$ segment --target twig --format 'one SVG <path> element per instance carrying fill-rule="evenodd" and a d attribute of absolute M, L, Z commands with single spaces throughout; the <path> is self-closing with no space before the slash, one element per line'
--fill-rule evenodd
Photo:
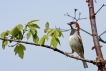
<path fill-rule="evenodd" d="M 96 15 L 105 5 L 106 7 L 106 5 L 103 4 L 99 9 L 94 15 Z"/>
<path fill-rule="evenodd" d="M 60 53 L 71 58 L 72 58 L 84 61 L 95 64 L 96 62 L 92 60 L 85 59 L 76 57 L 71 55 L 66 55 L 65 52 L 62 51 L 56 48 L 55 50 L 53 47 L 46 45 L 41 45 L 42 48 L 43 47 L 48 48 Z M 2 40 L 10 41 L 23 43 L 32 45 L 39 46 L 40 46 L 40 44 L 38 44 L 30 42 L 25 41 L 17 40 L 10 39 L 0 38 Z"/>
<path fill-rule="evenodd" d="M 105 42 L 100 36 L 104 34 L 105 32 L 106 34 L 106 31 L 103 32 L 103 33 L 98 36 L 99 41 L 100 41 L 106 44 L 106 40 Z M 90 35 L 93 35 L 88 32 L 80 28 L 82 31 Z"/>
<path fill-rule="evenodd" d="M 79 20 L 88 19 L 86 18 L 79 18 L 81 19 L 77 19 Z"/>
<path fill-rule="evenodd" d="M 81 13 L 79 11 L 79 20 L 80 18 Z"/>
<path fill-rule="evenodd" d="M 76 20 L 76 18 L 71 16 L 67 13 L 68 14 L 64 14 L 64 15 L 72 18 Z"/>
<path fill-rule="evenodd" d="M 70 30 L 72 29 L 64 30 L 66 29 L 61 29 L 60 28 L 61 32 L 65 32 Z"/>
<path fill-rule="evenodd" d="M 92 35 L 90 33 L 81 28 L 79 29 L 86 33 L 90 35 Z"/>
<path fill-rule="evenodd" d="M 19 44 L 21 42 L 19 42 L 13 45 L 8 45 L 8 47 L 13 47 Z"/>
<path fill-rule="evenodd" d="M 106 31 L 105 31 L 98 36 L 100 36 L 104 34 L 105 32 L 106 34 Z"/>
<path fill-rule="evenodd" d="M 98 37 L 99 41 L 100 41 L 106 44 L 106 40 L 105 42 L 99 35 Z"/>
<path fill-rule="evenodd" d="M 77 20 L 76 15 L 76 13 L 77 9 L 74 9 L 75 17 L 71 16 L 68 14 L 68 13 L 63 15 L 73 18 L 73 21 L 74 19 L 77 23 L 79 20 L 88 19 L 86 18 L 80 18 L 81 13 L 79 11 L 79 18 Z"/>
<path fill-rule="evenodd" d="M 74 9 L 75 18 L 76 20 L 76 11 L 79 9 Z M 74 19 L 73 18 L 73 20 L 74 20 Z"/>

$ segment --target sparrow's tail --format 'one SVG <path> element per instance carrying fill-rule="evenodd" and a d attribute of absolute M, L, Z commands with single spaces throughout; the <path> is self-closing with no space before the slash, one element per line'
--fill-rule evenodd
<path fill-rule="evenodd" d="M 86 62 L 84 61 L 82 61 L 84 68 L 88 68 L 88 66 Z M 82 54 L 79 56 L 82 58 L 84 58 L 84 55 Z"/>
<path fill-rule="evenodd" d="M 88 68 L 88 66 L 86 62 L 84 61 L 82 61 L 84 68 Z"/>

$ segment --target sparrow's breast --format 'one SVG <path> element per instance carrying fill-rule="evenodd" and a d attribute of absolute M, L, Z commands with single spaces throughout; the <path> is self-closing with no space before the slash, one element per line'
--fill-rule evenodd
<path fill-rule="evenodd" d="M 81 45 L 79 41 L 78 36 L 77 34 L 74 34 L 70 36 L 69 39 L 69 43 L 71 47 L 74 51 L 78 53 L 82 51 L 81 49 Z"/>

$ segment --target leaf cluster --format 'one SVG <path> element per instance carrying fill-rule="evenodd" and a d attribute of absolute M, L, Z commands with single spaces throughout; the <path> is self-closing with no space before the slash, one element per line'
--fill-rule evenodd
<path fill-rule="evenodd" d="M 34 43 L 39 44 L 41 45 L 39 46 L 45 45 L 45 41 L 46 41 L 50 40 L 48 39 L 51 38 L 50 41 L 50 45 L 54 47 L 54 50 L 56 48 L 59 43 L 60 45 L 60 42 L 59 37 L 63 37 L 63 35 L 61 31 L 59 30 L 61 29 L 50 29 L 48 21 L 45 25 L 44 33 L 46 33 L 40 38 L 39 38 L 37 29 L 41 29 L 40 28 L 36 22 L 40 20 L 32 20 L 30 21 L 26 24 L 25 25 L 25 26 L 21 24 L 16 25 L 12 30 L 8 30 L 3 32 L 0 34 L 0 38 L 10 39 L 15 40 L 25 40 L 22 38 L 26 38 L 27 40 L 31 38 L 32 38 Z M 9 47 L 15 47 L 14 50 L 16 56 L 18 53 L 18 55 L 22 60 L 24 57 L 24 52 L 26 49 L 25 45 L 19 42 Z M 12 43 L 12 41 L 3 40 L 2 43 L 2 47 L 4 50 L 6 46 L 10 43 Z"/>

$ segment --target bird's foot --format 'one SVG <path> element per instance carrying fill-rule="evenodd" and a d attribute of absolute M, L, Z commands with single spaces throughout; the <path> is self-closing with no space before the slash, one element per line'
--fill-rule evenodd
<path fill-rule="evenodd" d="M 79 55 L 74 57 L 79 58 Z M 75 59 L 77 60 L 79 59 Z"/>
<path fill-rule="evenodd" d="M 73 54 L 70 52 L 65 52 L 64 53 L 67 57 L 69 54 Z"/>

